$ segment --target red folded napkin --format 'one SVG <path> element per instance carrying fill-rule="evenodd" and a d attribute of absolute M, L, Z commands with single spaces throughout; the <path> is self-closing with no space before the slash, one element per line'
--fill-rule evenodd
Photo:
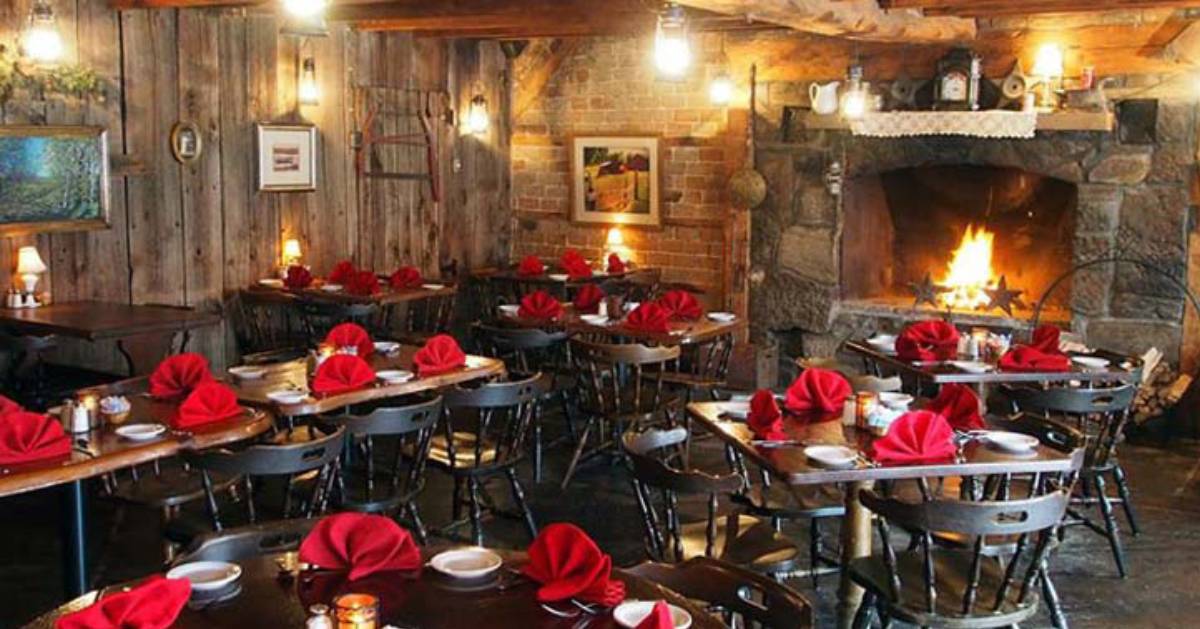
<path fill-rule="evenodd" d="M 295 290 L 303 289 L 309 287 L 313 281 L 313 277 L 310 271 L 303 266 L 297 265 L 292 265 L 288 267 L 284 281 L 285 286 L 290 289 Z"/>
<path fill-rule="evenodd" d="M 938 461 L 953 459 L 957 452 L 953 439 L 955 435 L 950 424 L 942 415 L 926 410 L 919 410 L 905 413 L 891 423 L 885 436 L 875 441 L 872 447 L 874 460 L 880 463 L 890 463 L 905 464 Z"/>
<path fill-rule="evenodd" d="M 624 325 L 628 328 L 636 331 L 658 333 L 670 333 L 670 313 L 658 304 L 653 302 L 647 302 L 641 304 L 626 317 Z"/>
<path fill-rule="evenodd" d="M 684 290 L 672 290 L 665 293 L 657 302 L 668 311 L 672 319 L 681 320 L 696 320 L 703 316 L 704 310 L 694 295 Z"/>
<path fill-rule="evenodd" d="M 563 314 L 563 307 L 561 303 L 547 292 L 539 290 L 522 297 L 518 312 L 519 317 L 543 320 L 556 320 Z"/>
<path fill-rule="evenodd" d="M 358 356 L 346 354 L 336 354 L 324 360 L 317 369 L 313 379 L 312 392 L 324 395 L 335 395 L 362 388 L 372 383 L 375 379 L 375 373 L 364 359 Z"/>
<path fill-rule="evenodd" d="M 576 311 L 580 313 L 597 313 L 599 305 L 606 297 L 605 292 L 600 288 L 594 284 L 585 284 L 579 288 L 573 301 Z"/>
<path fill-rule="evenodd" d="M 788 436 L 783 428 L 782 413 L 778 405 L 773 392 L 769 390 L 763 389 L 758 391 L 751 397 L 747 424 L 757 438 L 767 440 L 787 440 Z"/>
<path fill-rule="evenodd" d="M 186 579 L 168 579 L 160 575 L 155 575 L 128 591 L 105 596 L 93 604 L 83 609 L 60 617 L 55 624 L 55 629 L 165 629 L 173 625 L 176 619 L 190 598 L 192 584 Z"/>
<path fill-rule="evenodd" d="M 585 258 L 574 249 L 569 249 L 560 257 L 560 264 L 569 277 L 573 279 L 577 279 L 591 277 L 593 273 L 590 265 Z"/>
<path fill-rule="evenodd" d="M 655 602 L 650 614 L 643 619 L 637 626 L 636 629 L 675 629 L 674 621 L 668 604 L 664 601 L 659 600 Z"/>
<path fill-rule="evenodd" d="M 159 398 L 183 397 L 199 384 L 213 379 L 207 359 L 202 355 L 195 353 L 182 353 L 167 358 L 158 365 L 149 377 L 149 392 L 152 397 Z"/>
<path fill-rule="evenodd" d="M 226 385 L 215 381 L 210 381 L 197 386 L 180 405 L 171 420 L 172 426 L 181 430 L 188 429 L 230 419 L 241 415 L 242 410 L 238 403 L 236 393 Z"/>
<path fill-rule="evenodd" d="M 350 281 L 350 280 L 357 271 L 355 266 L 350 260 L 344 260 L 337 263 L 334 268 L 327 277 L 328 282 L 336 284 L 344 284 Z"/>
<path fill-rule="evenodd" d="M 607 272 L 611 274 L 620 274 L 626 272 L 626 265 L 616 253 L 611 253 L 607 259 Z"/>
<path fill-rule="evenodd" d="M 364 270 L 355 272 L 346 283 L 346 290 L 351 294 L 364 296 L 371 295 L 379 291 L 379 277 L 372 271 Z"/>
<path fill-rule="evenodd" d="M 1032 333 L 1030 346 L 1044 353 L 1053 354 L 1061 354 L 1060 345 L 1061 330 L 1056 326 L 1048 324 L 1044 324 L 1037 327 Z"/>
<path fill-rule="evenodd" d="M 1064 372 L 1070 370 L 1070 362 L 1068 357 L 1061 353 L 1047 353 L 1026 345 L 1017 345 L 1002 355 L 999 361 L 999 367 L 1002 371 L 1017 372 Z"/>
<path fill-rule="evenodd" d="M 535 255 L 528 255 L 520 263 L 518 269 L 518 274 L 522 276 L 533 276 L 542 275 L 545 271 L 545 267 L 541 260 Z"/>
<path fill-rule="evenodd" d="M 957 355 L 959 332 L 952 324 L 941 320 L 931 320 L 911 324 L 904 329 L 896 340 L 896 351 L 899 359 L 909 361 L 950 360 Z"/>
<path fill-rule="evenodd" d="M 0 414 L 0 465 L 16 464 L 68 455 L 71 450 L 71 440 L 65 433 L 61 423 L 46 415 L 18 410 Z"/>
<path fill-rule="evenodd" d="M 367 358 L 374 350 L 373 342 L 368 332 L 360 326 L 351 322 L 345 322 L 337 325 L 330 330 L 323 342 L 336 348 L 349 347 L 355 347 L 358 357 Z"/>
<path fill-rule="evenodd" d="M 21 405 L 7 397 L 0 395 L 0 415 L 3 415 L 12 412 L 25 410 Z"/>
<path fill-rule="evenodd" d="M 421 553 L 410 533 L 389 517 L 362 513 L 341 513 L 323 518 L 304 539 L 299 548 L 299 560 L 324 569 L 348 572 L 349 579 L 353 581 L 383 571 L 414 570 L 422 566 Z"/>
<path fill-rule="evenodd" d="M 980 399 L 970 387 L 962 384 L 946 384 L 941 386 L 937 396 L 927 404 L 924 409 L 941 415 L 946 418 L 953 428 L 961 430 L 985 429 L 986 425 L 980 413 Z"/>
<path fill-rule="evenodd" d="M 416 268 L 411 266 L 404 266 L 395 271 L 389 278 L 389 283 L 392 288 L 397 289 L 413 289 L 421 287 L 423 283 L 423 278 L 420 271 Z"/>
<path fill-rule="evenodd" d="M 424 346 L 415 353 L 413 357 L 414 370 L 422 377 L 437 375 L 454 370 L 466 364 L 466 356 L 455 339 L 447 334 L 439 334 L 429 339 Z"/>
<path fill-rule="evenodd" d="M 845 401 L 851 394 L 851 388 L 846 378 L 836 371 L 818 368 L 810 368 L 804 370 L 800 375 L 789 387 L 786 393 L 785 406 L 794 413 L 819 415 L 822 419 L 832 415 L 840 416 Z"/>
<path fill-rule="evenodd" d="M 573 598 L 586 602 L 597 603 L 607 607 L 614 606 L 626 598 L 624 583 L 611 578 L 611 557 L 601 552 L 593 540 L 575 525 L 559 522 L 544 527 L 528 549 L 528 562 L 522 570 L 525 575 L 541 584 L 536 596 L 539 602 L 552 602 Z"/>
<path fill-rule="evenodd" d="M 582 262 L 586 263 L 586 259 L 575 249 L 566 249 L 560 257 L 560 263 L 563 268 Z"/>

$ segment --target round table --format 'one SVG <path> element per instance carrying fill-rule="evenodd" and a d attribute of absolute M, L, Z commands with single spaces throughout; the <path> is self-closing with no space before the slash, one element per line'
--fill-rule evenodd
<path fill-rule="evenodd" d="M 473 587 L 462 586 L 426 567 L 423 571 L 379 573 L 349 584 L 341 573 L 303 572 L 294 577 L 280 576 L 276 554 L 257 557 L 238 562 L 243 568 L 240 595 L 202 609 L 187 607 L 173 626 L 178 629 L 267 628 L 304 627 L 309 604 L 328 603 L 337 595 L 352 592 L 374 594 L 380 598 L 380 629 L 389 624 L 402 629 L 414 628 L 427 629 L 477 627 L 522 629 L 543 627 L 564 629 L 574 627 L 581 618 L 561 618 L 544 611 L 535 599 L 537 584 L 508 570 L 519 568 L 526 560 L 524 552 L 499 551 L 505 558 L 505 568 L 494 582 Z M 724 628 L 720 620 L 696 607 L 680 595 L 664 587 L 617 569 L 612 575 L 626 584 L 627 599 L 663 599 L 690 611 L 695 629 Z M 27 629 L 51 629 L 58 617 L 89 605 L 106 593 L 117 592 L 131 584 L 122 584 L 86 594 L 27 624 Z M 601 613 L 585 626 L 589 629 L 619 628 L 609 613 Z M 422 548 L 426 560 L 444 548 Z"/>

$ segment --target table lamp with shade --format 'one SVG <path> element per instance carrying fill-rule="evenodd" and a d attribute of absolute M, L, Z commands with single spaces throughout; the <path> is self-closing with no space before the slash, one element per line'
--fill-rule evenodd
<path fill-rule="evenodd" d="M 18 253 L 17 273 L 23 283 L 25 299 L 23 303 L 24 307 L 36 307 L 38 303 L 35 296 L 39 275 L 47 271 L 47 267 L 34 246 L 24 246 L 19 248 Z"/>

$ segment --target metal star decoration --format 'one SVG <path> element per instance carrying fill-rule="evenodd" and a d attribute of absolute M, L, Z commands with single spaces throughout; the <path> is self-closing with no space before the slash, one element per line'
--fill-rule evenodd
<path fill-rule="evenodd" d="M 910 282 L 909 287 L 914 293 L 914 301 L 913 308 L 919 306 L 923 303 L 927 303 L 936 308 L 938 307 L 937 296 L 942 293 L 947 291 L 947 289 L 934 283 L 928 272 L 920 283 Z"/>
<path fill-rule="evenodd" d="M 1002 310 L 1011 317 L 1013 314 L 1013 307 L 1015 306 L 1022 309 L 1027 308 L 1026 304 L 1021 300 L 1020 295 L 1025 291 L 1021 290 L 1008 290 L 1006 276 L 1002 275 L 995 288 L 987 289 L 983 289 L 989 298 L 988 309 L 994 308 L 998 308 Z"/>

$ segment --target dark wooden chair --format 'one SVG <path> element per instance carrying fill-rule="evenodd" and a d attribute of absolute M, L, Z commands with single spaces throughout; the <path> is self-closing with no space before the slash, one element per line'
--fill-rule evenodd
<path fill-rule="evenodd" d="M 185 551 L 176 558 L 172 565 L 201 561 L 213 561 L 236 562 L 259 556 L 294 551 L 317 523 L 319 518 L 306 518 L 275 521 L 230 529 L 221 532 L 204 534 L 194 540 Z"/>
<path fill-rule="evenodd" d="M 52 335 L 39 336 L 11 334 L 0 330 L 0 352 L 9 356 L 8 367 L 4 377 L 4 391 L 17 401 L 28 407 L 41 407 L 47 404 L 55 394 L 47 377 L 45 358 L 47 354 L 58 347 L 57 338 Z"/>
<path fill-rule="evenodd" d="M 711 610 L 722 614 L 728 627 L 755 625 L 769 629 L 806 629 L 815 625 L 812 605 L 799 593 L 785 585 L 730 563 L 707 557 L 695 557 L 679 564 L 645 562 L 624 571 L 657 583 L 694 601 L 702 601 Z"/>
<path fill-rule="evenodd" d="M 342 303 L 311 301 L 301 300 L 297 306 L 304 328 L 306 339 L 305 347 L 311 347 L 320 343 L 334 326 L 346 322 L 353 322 L 367 329 L 373 337 L 385 337 L 387 332 L 382 325 L 381 307 L 374 303 Z"/>
<path fill-rule="evenodd" d="M 1123 578 L 1128 572 L 1116 517 L 1113 512 L 1113 505 L 1118 503 L 1122 507 L 1132 533 L 1136 536 L 1139 531 L 1129 486 L 1117 456 L 1117 446 L 1121 442 L 1136 388 L 1129 384 L 1110 388 L 1055 387 L 1046 389 L 1027 387 L 1012 387 L 1005 391 L 1022 413 L 1054 419 L 1067 426 L 1073 426 L 1081 432 L 1086 442 L 1086 454 L 1077 489 L 1068 512 L 1067 526 L 1083 526 L 1105 537 L 1109 542 L 1119 575 Z M 1102 523 L 1093 522 L 1082 509 L 1098 507 Z M 1107 479 L 1111 475 L 1119 496 L 1109 497 Z"/>
<path fill-rule="evenodd" d="M 427 535 L 416 501 L 425 484 L 425 471 L 433 435 L 442 411 L 442 397 L 402 405 L 391 401 L 370 408 L 352 409 L 335 416 L 327 416 L 322 419 L 347 428 L 347 456 L 343 457 L 341 470 L 337 480 L 340 507 L 345 510 L 391 514 L 398 512 L 409 516 L 421 544 L 427 543 Z M 376 460 L 381 458 L 385 461 L 383 466 Z"/>
<path fill-rule="evenodd" d="M 650 347 L 638 344 L 610 344 L 571 339 L 570 350 L 575 372 L 579 380 L 580 411 L 586 420 L 561 485 L 565 490 L 580 463 L 605 451 L 620 455 L 619 442 L 624 431 L 662 423 L 672 424 L 680 401 L 667 391 L 665 377 L 679 357 L 680 349 L 676 346 Z M 599 443 L 589 452 L 584 453 L 594 429 Z"/>
<path fill-rule="evenodd" d="M 489 382 L 473 388 L 457 387 L 446 391 L 444 395 L 443 431 L 433 438 L 429 458 L 430 464 L 449 473 L 454 481 L 452 512 L 454 522 L 443 530 L 448 531 L 469 522 L 473 543 L 483 545 L 482 514 L 483 500 L 481 493 L 487 480 L 496 476 L 505 476 L 509 482 L 513 497 L 531 537 L 536 536 L 537 527 L 517 473 L 517 467 L 525 458 L 529 430 L 550 380 L 538 373 L 506 382 Z M 468 519 L 463 521 L 461 511 L 465 503 L 469 508 Z M 468 497 L 463 499 L 464 488 Z"/>
<path fill-rule="evenodd" d="M 306 346 L 307 340 L 304 326 L 298 316 L 298 299 L 293 295 L 279 291 L 264 291 L 244 290 L 239 292 L 231 305 L 231 310 L 234 335 L 240 354 L 250 354 Z"/>
<path fill-rule="evenodd" d="M 1070 495 L 1061 489 L 1033 498 L 1003 501 L 930 500 L 916 503 L 883 497 L 870 490 L 859 493 L 863 505 L 879 516 L 876 521 L 883 553 L 854 560 L 846 567 L 853 582 L 866 590 L 854 622 L 854 627 L 868 627 L 877 612 L 883 617 L 885 626 L 894 619 L 925 627 L 976 628 L 1014 626 L 1031 618 L 1038 610 L 1037 578 L 1045 569 L 1046 557 Z M 984 551 L 986 538 L 994 536 L 1016 536 L 1018 540 L 1012 553 L 1004 561 Z M 919 532 L 919 548 L 897 553 L 891 535 L 891 526 Z M 973 540 L 965 549 L 941 547 L 932 540 L 935 532 L 952 532 Z"/>
<path fill-rule="evenodd" d="M 719 513 L 719 497 L 740 491 L 743 479 L 735 473 L 718 476 L 685 467 L 682 450 L 688 439 L 686 428 L 678 427 L 669 430 L 650 429 L 641 433 L 628 432 L 623 436 L 623 443 L 632 467 L 635 493 L 642 516 L 647 554 L 652 560 L 677 563 L 696 557 L 712 557 L 762 574 L 782 575 L 794 570 L 800 561 L 800 550 L 793 542 L 777 532 L 769 521 L 739 512 Z M 681 519 L 680 496 L 702 496 L 706 498 L 707 518 L 685 524 Z"/>
<path fill-rule="evenodd" d="M 719 390 L 726 388 L 729 362 L 734 346 L 733 334 L 727 334 L 699 343 L 693 343 L 681 346 L 681 354 L 674 370 L 664 374 L 664 380 L 670 386 L 681 393 L 686 402 L 691 402 L 698 393 L 709 401 L 718 399 Z"/>
<path fill-rule="evenodd" d="M 410 345 L 422 345 L 430 338 L 438 334 L 450 332 L 455 311 L 457 293 L 447 295 L 433 296 L 403 304 L 395 304 L 386 308 L 384 328 L 385 334 L 399 342 Z"/>
<path fill-rule="evenodd" d="M 503 360 L 509 370 L 521 373 L 541 372 L 550 378 L 544 402 L 558 399 L 566 425 L 568 438 L 575 439 L 573 403 L 577 380 L 572 370 L 568 341 L 570 334 L 563 330 L 545 330 L 537 328 L 504 327 L 478 322 L 473 325 L 473 337 L 483 354 Z M 539 484 L 542 480 L 543 448 L 543 415 L 540 411 L 533 421 L 533 459 L 534 481 Z"/>

